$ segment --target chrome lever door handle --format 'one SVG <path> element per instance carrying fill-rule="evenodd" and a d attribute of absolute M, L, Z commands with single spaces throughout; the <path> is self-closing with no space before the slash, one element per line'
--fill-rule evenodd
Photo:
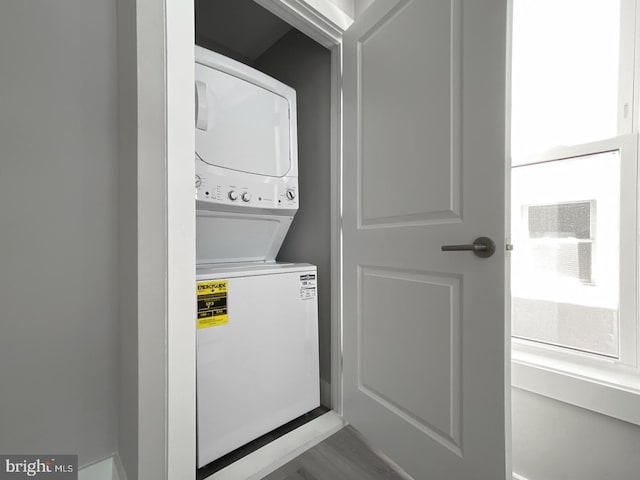
<path fill-rule="evenodd" d="M 441 247 L 441 251 L 472 251 L 477 256 L 483 258 L 487 258 L 491 256 L 495 253 L 496 246 L 494 241 L 487 237 L 480 237 L 474 240 L 473 244 L 455 245 L 445 245 Z"/>

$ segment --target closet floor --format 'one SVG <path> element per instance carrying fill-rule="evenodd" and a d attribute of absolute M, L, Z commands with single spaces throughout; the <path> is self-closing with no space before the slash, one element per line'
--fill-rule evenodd
<path fill-rule="evenodd" d="M 201 480 L 205 479 L 236 461 L 244 457 L 282 436 L 311 421 L 329 411 L 328 407 L 320 406 L 313 410 L 270 432 L 247 444 L 211 463 L 197 470 L 196 479 Z"/>
<path fill-rule="evenodd" d="M 388 463 L 368 447 L 352 427 L 347 426 L 322 442 L 294 459 L 266 477 L 262 480 L 407 480 L 406 476 L 400 474 Z"/>

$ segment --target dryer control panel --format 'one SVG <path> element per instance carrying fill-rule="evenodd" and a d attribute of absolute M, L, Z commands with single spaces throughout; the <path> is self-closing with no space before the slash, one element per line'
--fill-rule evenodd
<path fill-rule="evenodd" d="M 249 178 L 245 175 L 232 176 L 228 175 L 220 175 L 208 172 L 197 171 L 195 176 L 196 200 L 222 205 L 246 207 L 291 210 L 298 208 L 299 201 L 297 177 L 286 177 L 276 178 L 272 177 L 264 178 L 260 181 Z"/>

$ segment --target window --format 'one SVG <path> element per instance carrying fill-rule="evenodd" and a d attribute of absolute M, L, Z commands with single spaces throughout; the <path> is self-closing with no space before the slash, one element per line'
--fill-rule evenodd
<path fill-rule="evenodd" d="M 514 0 L 512 76 L 512 155 L 516 161 L 561 145 L 579 145 L 616 136 L 619 132 L 620 90 L 628 85 L 625 68 L 621 75 L 621 67 L 628 58 L 620 58 L 628 50 L 621 43 L 621 0 Z"/>
<path fill-rule="evenodd" d="M 632 120 L 638 109 L 633 103 L 633 87 L 636 0 L 515 0 L 513 9 L 511 230 L 513 243 L 511 283 L 514 385 L 628 420 L 629 412 L 616 412 L 616 406 L 602 406 L 603 401 L 584 398 L 585 389 L 562 386 L 575 385 L 575 378 L 590 384 L 590 395 L 602 388 L 620 388 L 640 394 L 637 298 L 637 136 Z"/>
<path fill-rule="evenodd" d="M 512 336 L 615 358 L 619 356 L 619 326 L 618 322 L 620 218 L 620 151 L 609 152 L 514 167 L 512 174 L 512 238 L 518 248 L 512 257 Z"/>

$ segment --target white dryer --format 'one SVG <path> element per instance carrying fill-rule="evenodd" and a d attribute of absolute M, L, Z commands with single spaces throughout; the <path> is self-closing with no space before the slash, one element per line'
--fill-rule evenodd
<path fill-rule="evenodd" d="M 296 97 L 294 90 L 278 81 L 251 68 L 203 48 L 196 46 L 196 131 L 196 238 L 198 308 L 197 331 L 197 396 L 198 468 L 203 466 L 289 421 L 319 406 L 319 367 L 317 313 L 317 274 L 315 266 L 306 264 L 278 264 L 275 259 L 298 208 L 299 197 L 297 164 Z"/>
<path fill-rule="evenodd" d="M 299 197 L 298 184 L 296 96 L 295 90 L 254 69 L 216 53 L 197 46 L 195 71 L 196 83 L 196 163 L 197 253 L 198 263 L 218 263 L 244 261 L 274 261 L 298 207 Z"/>

